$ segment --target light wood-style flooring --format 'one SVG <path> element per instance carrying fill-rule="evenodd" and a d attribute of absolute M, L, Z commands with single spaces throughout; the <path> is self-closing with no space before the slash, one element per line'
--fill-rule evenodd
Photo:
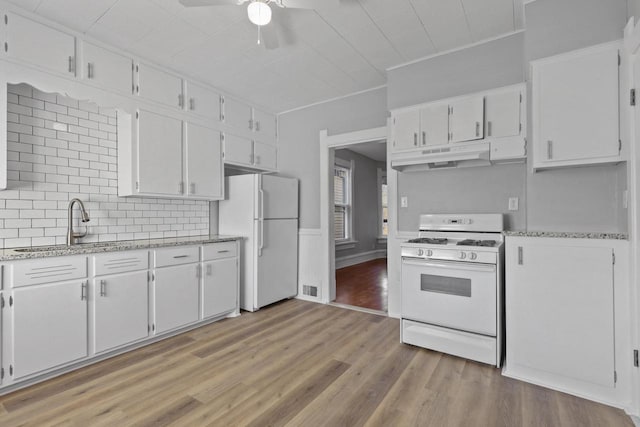
<path fill-rule="evenodd" d="M 348 305 L 386 312 L 387 308 L 388 289 L 387 286 L 387 258 L 381 258 L 354 265 L 336 270 L 336 297 L 335 302 Z"/>
<path fill-rule="evenodd" d="M 0 398 L 0 425 L 63 426 L 140 426 L 163 425 L 189 426 L 455 426 L 632 426 L 630 419 L 620 410 L 503 377 L 496 368 L 399 343 L 399 320 L 296 300 L 291 300 L 233 319 L 227 319 L 82 369 Z"/>

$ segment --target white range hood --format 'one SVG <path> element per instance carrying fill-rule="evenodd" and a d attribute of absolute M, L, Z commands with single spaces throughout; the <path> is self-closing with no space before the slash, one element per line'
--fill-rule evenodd
<path fill-rule="evenodd" d="M 483 166 L 491 165 L 490 154 L 490 143 L 474 143 L 468 144 L 450 145 L 425 149 L 418 152 L 414 151 L 407 153 L 396 153 L 392 154 L 391 163 L 391 168 L 404 172 L 409 172 L 448 168 Z"/>

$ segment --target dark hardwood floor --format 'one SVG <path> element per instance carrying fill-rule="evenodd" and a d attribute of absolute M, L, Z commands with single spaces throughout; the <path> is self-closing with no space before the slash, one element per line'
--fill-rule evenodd
<path fill-rule="evenodd" d="M 297 300 L 290 300 L 240 317 L 221 321 L 73 372 L 0 398 L 0 426 L 285 426 L 528 426 L 632 426 L 631 420 L 620 410 L 504 377 L 493 367 L 399 343 L 399 320 L 382 316 Z"/>
<path fill-rule="evenodd" d="M 352 266 L 339 269 L 336 270 L 336 297 L 335 302 L 365 308 L 387 312 L 387 299 L 388 295 L 387 282 L 387 258 L 370 261 Z"/>

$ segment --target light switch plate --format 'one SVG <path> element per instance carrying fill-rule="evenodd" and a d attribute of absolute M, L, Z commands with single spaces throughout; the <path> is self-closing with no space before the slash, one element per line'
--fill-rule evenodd
<path fill-rule="evenodd" d="M 404 196 L 402 197 L 401 198 L 401 207 L 403 208 L 407 208 L 408 206 L 408 197 Z"/>
<path fill-rule="evenodd" d="M 517 211 L 519 208 L 519 201 L 518 197 L 510 197 L 508 203 L 508 210 L 511 211 Z"/>

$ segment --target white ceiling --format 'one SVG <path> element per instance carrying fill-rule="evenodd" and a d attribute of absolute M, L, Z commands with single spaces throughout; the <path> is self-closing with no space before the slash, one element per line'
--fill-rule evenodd
<path fill-rule="evenodd" d="M 346 149 L 357 153 L 376 161 L 386 162 L 386 141 L 381 141 L 379 142 L 367 142 L 358 144 L 350 145 Z"/>
<path fill-rule="evenodd" d="M 276 112 L 283 111 L 386 84 L 386 69 L 421 58 L 519 30 L 522 26 L 522 0 L 341 0 L 339 6 L 328 4 L 317 10 L 275 9 L 272 25 L 277 25 L 281 48 L 269 51 L 256 44 L 258 29 L 247 20 L 245 6 L 222 6 L 185 9 L 177 0 L 8 0 L 20 7 L 143 57 L 167 66 Z"/>

